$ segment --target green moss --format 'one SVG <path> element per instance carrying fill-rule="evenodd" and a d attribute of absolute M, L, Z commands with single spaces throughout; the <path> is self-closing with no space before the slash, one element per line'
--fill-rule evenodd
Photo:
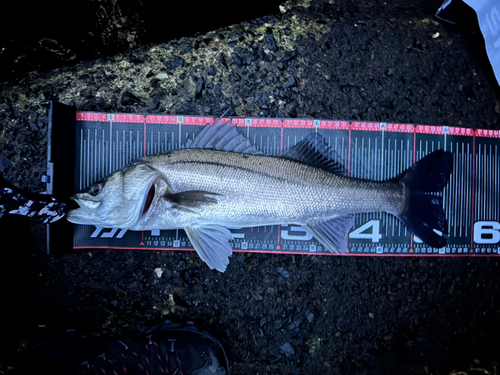
<path fill-rule="evenodd" d="M 283 19 L 273 24 L 264 24 L 255 30 L 256 33 L 260 35 L 258 39 L 263 41 L 264 35 L 268 29 L 272 30 L 272 34 L 276 42 L 278 47 L 286 51 L 292 51 L 294 48 L 296 39 L 299 35 L 305 37 L 309 34 L 314 34 L 317 38 L 326 33 L 330 30 L 330 27 L 333 22 L 332 20 L 323 20 L 300 18 L 295 15 L 287 19 Z"/>

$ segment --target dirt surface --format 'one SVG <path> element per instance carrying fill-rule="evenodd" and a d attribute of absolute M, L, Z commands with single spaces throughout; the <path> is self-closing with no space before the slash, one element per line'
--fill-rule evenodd
<path fill-rule="evenodd" d="M 193 322 L 216 333 L 229 350 L 234 374 L 445 374 L 474 367 L 492 372 L 500 356 L 499 293 L 500 266 L 497 258 L 395 258 L 234 254 L 225 274 L 209 270 L 194 252 L 175 252 L 94 250 L 49 257 L 45 251 L 45 229 L 20 217 L 9 216 L 0 220 L 2 244 L 1 280 L 3 323 L 1 334 L 0 373 L 10 372 L 25 350 L 40 339 L 71 328 L 111 336 L 125 336 L 167 320 Z M 384 121 L 500 129 L 500 96 L 477 29 L 444 25 L 432 17 L 441 1 L 417 2 L 409 7 L 401 1 L 370 2 L 351 5 L 347 1 L 315 1 L 285 6 L 286 11 L 196 36 L 144 47 L 108 58 L 83 62 L 44 73 L 30 72 L 21 81 L 0 83 L 0 171 L 8 181 L 31 191 L 45 190 L 40 178 L 46 172 L 47 100 L 54 99 L 82 110 L 218 116 L 229 107 L 231 116 L 289 117 Z M 164 270 L 159 278 L 154 269 Z"/>

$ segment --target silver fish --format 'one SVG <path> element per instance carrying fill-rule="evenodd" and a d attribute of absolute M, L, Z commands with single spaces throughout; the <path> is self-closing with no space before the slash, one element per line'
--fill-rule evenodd
<path fill-rule="evenodd" d="M 352 225 L 354 213 L 384 211 L 395 215 L 415 234 L 430 246 L 443 248 L 447 240 L 436 231 L 447 234 L 448 230 L 441 193 L 448 181 L 453 164 L 452 153 L 441 150 L 433 152 L 395 178 L 384 181 L 363 180 L 345 176 L 344 168 L 336 157 L 331 157 L 332 153 L 321 136 L 315 133 L 309 135 L 291 149 L 279 157 L 263 155 L 229 123 L 217 122 L 213 126 L 207 125 L 188 148 L 141 158 L 73 197 L 80 207 L 69 212 L 67 217 L 70 222 L 112 228 L 124 228 L 132 230 L 183 229 L 200 257 L 212 269 L 225 272 L 232 250 L 229 242 L 233 237 L 228 227 L 250 227 L 266 225 L 289 224 L 303 225 L 330 251 L 339 253 L 346 252 L 346 237 Z"/>

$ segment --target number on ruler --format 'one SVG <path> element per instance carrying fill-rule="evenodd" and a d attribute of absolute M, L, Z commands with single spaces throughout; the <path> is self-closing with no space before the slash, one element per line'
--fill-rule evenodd
<path fill-rule="evenodd" d="M 495 244 L 500 242 L 500 223 L 495 221 L 479 221 L 474 224 L 474 242 L 480 244 Z"/>
<path fill-rule="evenodd" d="M 314 237 L 312 235 L 307 229 L 300 226 L 286 225 L 282 225 L 281 236 L 282 239 L 289 240 L 310 240 Z"/>
<path fill-rule="evenodd" d="M 358 239 L 370 239 L 374 243 L 378 243 L 382 236 L 380 233 L 380 220 L 371 220 L 369 221 L 353 231 L 349 234 L 349 238 Z M 371 233 L 366 231 L 371 227 Z"/>

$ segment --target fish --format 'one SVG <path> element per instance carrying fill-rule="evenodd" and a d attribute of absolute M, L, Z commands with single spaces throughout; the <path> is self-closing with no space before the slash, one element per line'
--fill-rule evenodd
<path fill-rule="evenodd" d="M 396 177 L 382 181 L 375 181 L 349 177 L 338 155 L 330 149 L 323 137 L 317 132 L 310 134 L 280 156 L 264 155 L 228 121 L 218 120 L 214 125 L 206 125 L 186 148 L 140 158 L 72 197 L 79 207 L 68 212 L 67 218 L 71 223 L 140 231 L 149 230 L 183 229 L 200 258 L 212 269 L 225 272 L 232 252 L 230 227 L 251 227 L 269 225 L 295 224 L 303 226 L 328 250 L 335 253 L 345 253 L 347 249 L 347 236 L 353 224 L 353 215 L 362 212 L 388 212 L 401 220 L 409 230 L 430 246 L 440 248 L 445 246 L 448 226 L 443 206 L 443 190 L 447 184 L 453 167 L 453 155 L 450 151 L 437 150 L 427 155 Z"/>

